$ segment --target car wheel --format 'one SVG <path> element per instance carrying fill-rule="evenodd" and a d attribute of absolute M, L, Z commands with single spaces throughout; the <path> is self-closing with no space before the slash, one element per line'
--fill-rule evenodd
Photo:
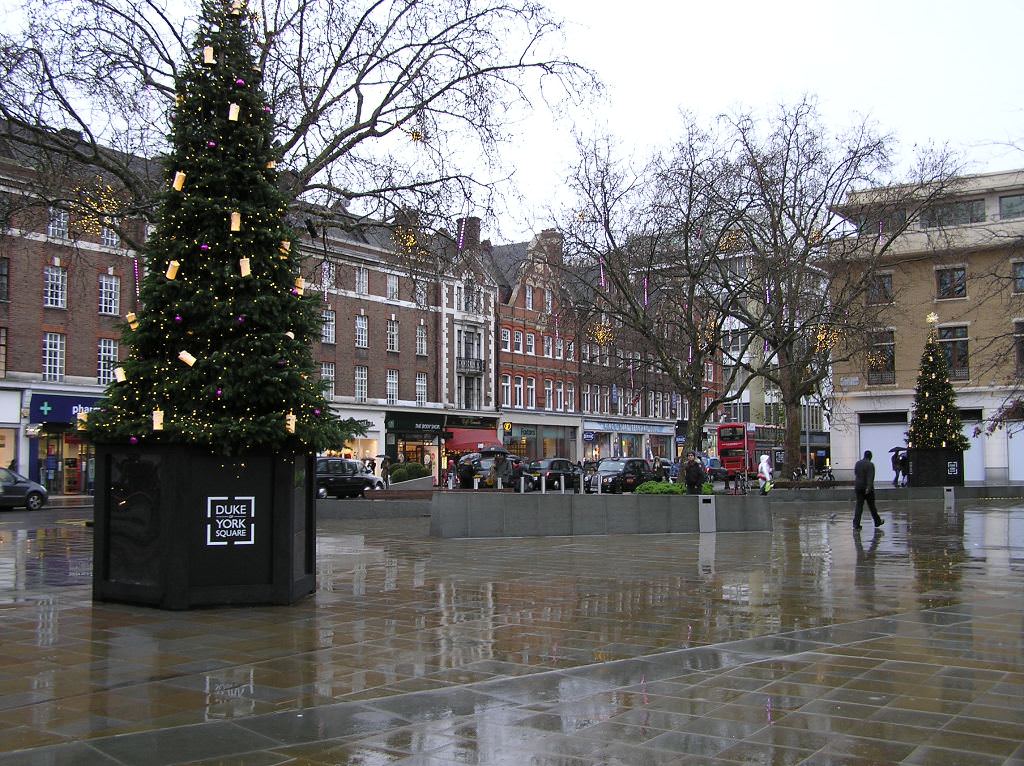
<path fill-rule="evenodd" d="M 318 487 L 316 495 L 318 499 L 325 499 L 329 496 L 325 487 Z"/>
<path fill-rule="evenodd" d="M 26 508 L 30 511 L 35 511 L 41 509 L 44 504 L 44 500 L 42 494 L 38 492 L 30 492 L 26 498 Z"/>

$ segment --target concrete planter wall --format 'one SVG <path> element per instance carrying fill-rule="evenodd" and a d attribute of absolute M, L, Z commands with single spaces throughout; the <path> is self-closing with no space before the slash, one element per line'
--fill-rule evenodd
<path fill-rule="evenodd" d="M 467 537 L 509 537 L 625 534 L 693 533 L 701 531 L 698 518 L 699 496 L 635 495 L 520 494 L 511 492 L 463 492 L 435 492 L 431 508 L 431 536 L 446 538 Z M 768 497 L 715 495 L 715 531 L 769 531 L 771 527 Z"/>

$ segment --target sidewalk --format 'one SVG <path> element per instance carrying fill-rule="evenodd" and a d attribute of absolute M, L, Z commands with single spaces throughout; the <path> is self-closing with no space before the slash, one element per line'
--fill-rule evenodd
<path fill-rule="evenodd" d="M 809 504 L 777 514 L 774 533 L 467 540 L 427 538 L 427 519 L 320 521 L 317 594 L 293 607 L 166 612 L 90 602 L 91 532 L 78 526 L 33 526 L 33 514 L 7 515 L 0 536 L 0 764 L 396 764 L 431 766 L 456 763 L 561 766 L 668 764 L 969 764 L 1024 765 L 1024 504 L 976 504 L 944 512 L 940 504 L 889 505 L 880 497 L 884 534 L 851 533 L 850 512 Z"/>

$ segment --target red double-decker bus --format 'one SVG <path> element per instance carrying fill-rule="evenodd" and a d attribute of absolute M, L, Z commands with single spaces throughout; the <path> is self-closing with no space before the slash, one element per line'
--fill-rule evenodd
<path fill-rule="evenodd" d="M 779 467 L 775 463 L 776 450 L 782 447 L 784 434 L 782 427 L 743 422 L 719 424 L 717 428 L 718 434 L 718 452 L 723 466 L 731 477 L 744 473 L 748 478 L 756 477 L 760 455 L 767 454 L 772 460 L 773 469 L 777 472 Z"/>

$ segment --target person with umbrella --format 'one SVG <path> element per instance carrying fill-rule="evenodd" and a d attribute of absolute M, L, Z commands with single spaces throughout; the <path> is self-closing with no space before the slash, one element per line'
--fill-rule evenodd
<path fill-rule="evenodd" d="M 900 479 L 903 465 L 901 459 L 901 453 L 904 448 L 900 447 L 895 447 L 889 450 L 892 455 L 891 460 L 891 466 L 894 472 L 893 486 L 898 487 L 900 483 Z"/>

